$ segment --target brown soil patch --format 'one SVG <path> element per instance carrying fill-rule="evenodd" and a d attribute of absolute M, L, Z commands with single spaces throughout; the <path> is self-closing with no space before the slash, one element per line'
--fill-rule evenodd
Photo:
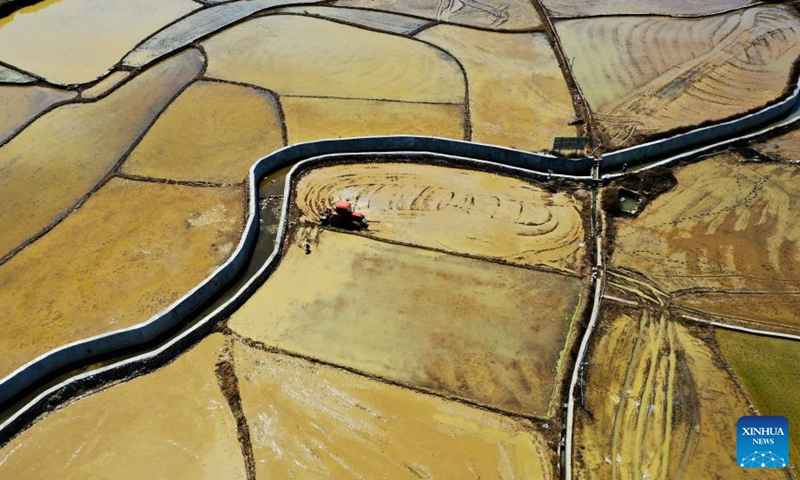
<path fill-rule="evenodd" d="M 50 414 L 7 444 L 0 452 L 0 478 L 33 480 L 107 478 L 130 480 L 146 478 L 196 479 L 205 478 L 245 480 L 244 463 L 237 440 L 235 422 L 217 383 L 214 367 L 225 339 L 220 335 L 213 335 L 163 369 L 75 401 Z"/>
<path fill-rule="evenodd" d="M 535 480 L 552 480 L 552 453 L 528 421 L 517 420 L 385 384 L 335 369 L 253 349 L 236 343 L 234 353 L 243 407 L 249 421 L 258 477 L 274 478 L 358 478 L 397 479 L 440 478 L 521 478 Z"/>
<path fill-rule="evenodd" d="M 65 344 L 146 321 L 186 293 L 226 260 L 237 244 L 243 224 L 244 196 L 240 188 L 196 188 L 114 179 L 96 193 L 78 210 L 38 241 L 0 267 L 0 351 L 6 352 L 0 360 L 0 378 L 40 355 Z"/>
<path fill-rule="evenodd" d="M 710 471 L 724 479 L 751 478 L 750 472 L 737 466 L 734 422 L 739 416 L 751 414 L 746 397 L 715 356 L 711 346 L 686 327 L 663 314 L 653 310 L 618 309 L 605 313 L 601 319 L 602 336 L 595 337 L 589 360 L 585 388 L 585 408 L 576 412 L 576 478 L 594 478 L 613 479 L 642 478 L 671 480 L 707 478 Z M 786 479 L 784 471 L 763 471 L 764 478 Z"/>
<path fill-rule="evenodd" d="M 694 19 L 680 19 L 649 17 L 611 17 L 562 21 L 555 24 L 567 57 L 573 59 L 573 72 L 592 110 L 606 149 L 631 145 L 671 130 L 723 119 L 761 107 L 779 98 L 787 90 L 793 66 L 800 54 L 800 20 L 790 6 L 768 5 L 724 15 Z"/>
<path fill-rule="evenodd" d="M 364 234 L 373 237 L 446 251 L 496 259 L 519 265 L 540 265 L 574 274 L 582 272 L 585 254 L 583 221 L 584 207 L 578 196 L 565 192 L 551 193 L 537 185 L 523 180 L 482 172 L 428 165 L 393 163 L 342 165 L 315 169 L 299 179 L 297 203 L 303 220 L 318 223 L 320 213 L 339 199 L 350 200 L 372 223 Z"/>

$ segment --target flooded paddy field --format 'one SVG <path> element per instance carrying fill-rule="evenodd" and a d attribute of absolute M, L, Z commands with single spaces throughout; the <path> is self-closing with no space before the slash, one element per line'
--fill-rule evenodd
<path fill-rule="evenodd" d="M 665 312 L 653 308 L 605 307 L 589 353 L 582 408 L 576 410 L 576 451 L 574 459 L 575 479 L 621 479 L 632 478 L 671 479 L 708 478 L 708 471 L 727 479 L 752 478 L 751 472 L 738 466 L 736 455 L 735 418 L 753 414 L 747 398 L 720 358 L 712 332 L 707 329 L 685 325 Z M 789 479 L 785 470 L 761 470 L 758 478 Z"/>
<path fill-rule="evenodd" d="M 251 165 L 265 154 L 285 146 L 279 108 L 275 97 L 266 91 L 250 87 L 216 82 L 198 81 L 189 86 L 162 114 L 129 156 L 122 168 L 123 172 L 131 175 L 183 181 L 230 183 L 243 183 Z"/>
<path fill-rule="evenodd" d="M 221 478 L 240 479 L 274 476 L 281 478 L 370 478 L 415 479 L 421 476 L 478 475 L 484 478 L 516 478 L 554 480 L 552 454 L 545 438 L 531 421 L 509 417 L 414 392 L 332 368 L 254 348 L 220 334 L 213 334 L 160 370 L 99 391 L 61 407 L 0 449 L 0 478 L 51 479 L 76 479 L 106 477 L 123 479 L 158 478 L 166 474 L 173 479 Z"/>
<path fill-rule="evenodd" d="M 0 257 L 8 254 L 64 216 L 110 172 L 173 97 L 200 72 L 203 64 L 198 50 L 188 50 L 151 68 L 113 93 L 95 102 L 65 105 L 46 113 L 0 148 L 0 201 L 4 205 L 0 212 L 0 221 L 4 227 L 0 236 Z M 117 115 L 120 110 L 125 110 L 126 116 Z"/>
<path fill-rule="evenodd" d="M 477 142 L 502 145 L 523 150 L 537 151 L 550 146 L 554 136 L 576 136 L 576 128 L 568 125 L 575 115 L 570 94 L 554 53 L 544 33 L 526 33 L 514 34 L 490 32 L 448 25 L 437 25 L 422 32 L 415 37 L 444 49 L 461 62 L 466 73 L 469 90 L 469 108 L 472 139 Z"/>
<path fill-rule="evenodd" d="M 134 2 L 123 0 L 105 0 L 100 2 L 92 0 L 46 0 L 18 11 L 0 20 L 0 61 L 38 75 L 55 84 L 65 85 L 86 83 L 98 79 L 111 69 L 132 48 L 141 40 L 176 19 L 202 6 L 190 0 L 141 0 Z"/>
<path fill-rule="evenodd" d="M 567 57 L 571 58 L 573 73 L 594 115 L 594 120 L 604 147 L 608 149 L 629 146 L 672 130 L 724 119 L 763 107 L 788 93 L 793 66 L 800 53 L 800 18 L 792 7 L 780 5 L 757 6 L 736 12 L 693 19 L 658 17 L 615 16 L 559 21 L 555 25 Z"/>
<path fill-rule="evenodd" d="M 359 7 L 398 13 L 435 20 L 439 22 L 476 27 L 483 29 L 502 30 L 532 30 L 541 28 L 542 22 L 532 3 L 524 0 L 484 0 L 480 1 L 472 0 L 466 0 L 457 2 L 441 0 L 437 1 L 411 0 L 337 0 L 334 5 L 348 8 L 353 7 Z"/>
<path fill-rule="evenodd" d="M 654 200 L 635 218 L 618 220 L 612 265 L 619 269 L 619 283 L 629 293 L 649 288 L 651 298 L 682 308 L 685 315 L 704 317 L 708 315 L 757 328 L 800 331 L 800 295 L 797 290 L 797 280 L 800 276 L 800 257 L 797 253 L 800 240 L 800 225 L 794 220 L 799 198 L 794 186 L 800 174 L 800 166 L 779 162 L 746 162 L 744 157 L 731 151 L 676 169 L 677 186 Z M 639 288 L 632 285 L 633 280 L 640 282 Z"/>

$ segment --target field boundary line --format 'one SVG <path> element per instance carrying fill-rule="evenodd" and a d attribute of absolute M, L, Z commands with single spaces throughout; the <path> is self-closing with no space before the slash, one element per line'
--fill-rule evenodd
<path fill-rule="evenodd" d="M 696 322 L 710 325 L 719 328 L 763 336 L 778 338 L 795 341 L 800 341 L 800 335 L 796 335 L 779 332 L 755 329 L 726 323 L 703 319 L 684 314 L 681 315 L 682 318 Z"/>

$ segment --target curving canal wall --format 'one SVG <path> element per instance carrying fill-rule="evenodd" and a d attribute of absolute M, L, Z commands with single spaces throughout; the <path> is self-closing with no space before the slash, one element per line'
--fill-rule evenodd
<path fill-rule="evenodd" d="M 286 147 L 255 162 L 249 173 L 249 212 L 242 238 L 229 260 L 183 297 L 149 320 L 138 325 L 69 344 L 40 356 L 0 380 L 0 404 L 8 402 L 32 385 L 72 364 L 120 351 L 150 342 L 174 328 L 216 295 L 238 275 L 247 263 L 258 234 L 257 188 L 260 180 L 269 174 L 287 166 L 296 164 L 289 178 L 299 169 L 309 167 L 305 160 L 328 158 L 352 154 L 411 153 L 427 153 L 434 157 L 451 157 L 454 162 L 511 173 L 561 176 L 588 182 L 592 181 L 591 173 L 595 160 L 591 156 L 571 159 L 469 142 L 430 137 L 404 136 L 387 136 L 315 141 Z M 260 270 L 236 295 L 197 324 L 160 349 L 100 370 L 76 376 L 40 395 L 25 408 L 0 425 L 0 445 L 13 430 L 40 413 L 46 400 L 54 395 L 70 397 L 70 391 L 79 391 L 88 381 L 93 384 L 119 378 L 120 369 L 142 368 L 163 363 L 210 330 L 214 318 L 232 313 L 277 266 L 286 232 L 286 210 L 291 198 L 291 181 L 287 181 L 275 250 Z M 752 114 L 719 124 L 701 128 L 660 140 L 606 154 L 602 162 L 603 170 L 620 168 L 625 163 L 633 165 L 654 161 L 665 154 L 724 139 L 735 140 L 738 135 L 781 118 L 789 113 L 798 103 L 800 84 L 788 98 Z"/>

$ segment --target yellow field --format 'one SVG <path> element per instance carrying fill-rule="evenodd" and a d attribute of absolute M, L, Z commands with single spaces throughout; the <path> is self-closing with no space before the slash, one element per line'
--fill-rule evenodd
<path fill-rule="evenodd" d="M 545 35 L 541 33 L 525 34 L 503 34 L 447 25 L 439 25 L 427 29 L 415 37 L 440 47 L 461 61 L 465 68 L 469 85 L 469 107 L 473 141 L 539 152 L 550 147 L 555 136 L 576 136 L 576 128 L 567 124 L 576 116 L 569 91 L 557 61 Z"/>
<path fill-rule="evenodd" d="M 202 81 L 193 84 L 177 98 L 159 118 L 127 160 L 122 169 L 125 173 L 142 176 L 182 180 L 233 183 L 244 181 L 252 164 L 261 157 L 284 146 L 282 136 L 282 124 L 275 98 L 269 93 L 252 88 L 229 84 Z"/>
<path fill-rule="evenodd" d="M 800 225 L 795 220 L 800 199 L 794 187 L 800 174 L 799 166 L 782 163 L 739 163 L 740 157 L 733 154 L 722 154 L 676 170 L 678 186 L 654 200 L 636 219 L 619 219 L 612 264 L 616 267 L 628 268 L 646 275 L 680 305 L 735 321 L 799 329 L 800 296 L 797 292 L 797 280 L 800 276 L 800 258 L 797 254 L 800 240 Z"/>
<path fill-rule="evenodd" d="M 463 106 L 450 104 L 436 104 L 350 99 L 317 98 L 313 97 L 284 97 L 280 100 L 285 114 L 288 139 L 290 144 L 322 139 L 382 135 L 419 135 L 434 136 L 461 140 L 465 139 L 465 114 Z"/>
<path fill-rule="evenodd" d="M 427 165 L 379 163 L 356 165 L 342 165 L 316 169 L 303 176 L 298 184 L 297 205 L 304 220 L 317 223 L 321 212 L 337 200 L 348 199 L 374 223 L 364 234 L 373 237 L 452 252 L 496 259 L 519 265 L 539 265 L 573 274 L 581 274 L 584 268 L 584 248 L 583 203 L 589 192 L 563 193 L 550 193 L 535 184 L 513 178 L 482 172 Z"/>
<path fill-rule="evenodd" d="M 232 29 L 225 30 L 202 43 L 209 57 L 207 77 L 247 83 L 269 89 L 281 95 L 313 96 L 463 104 L 465 99 L 464 77 L 457 63 L 441 52 L 429 46 L 406 38 L 364 30 L 320 19 L 291 15 L 272 15 L 251 20 Z"/>
<path fill-rule="evenodd" d="M 0 256 L 8 253 L 66 213 L 108 173 L 178 91 L 198 74 L 202 66 L 202 58 L 197 50 L 190 50 L 150 68 L 110 95 L 95 103 L 67 105 L 45 114 L 0 149 L 0 223 L 3 227 L 0 237 Z"/>
<path fill-rule="evenodd" d="M 124 0 L 105 0 L 101 2 L 90 0 L 46 0 L 35 4 L 0 20 L 0 60 L 37 74 L 54 83 L 65 85 L 89 82 L 103 75 L 143 38 L 175 19 L 200 7 L 200 4 L 187 0 L 139 0 L 135 2 Z"/>
<path fill-rule="evenodd" d="M 718 328 L 715 333 L 720 346 L 721 352 L 732 368 L 761 415 L 777 415 L 784 416 L 789 420 L 790 450 L 790 463 L 796 466 L 800 463 L 800 404 L 797 400 L 797 392 L 800 387 L 800 342 L 747 334 Z"/>
<path fill-rule="evenodd" d="M 244 412 L 248 420 L 258 478 L 354 478 L 399 479 L 438 478 L 517 478 L 529 480 L 553 480 L 551 452 L 529 422 L 514 419 L 381 383 L 332 368 L 258 350 L 235 343 L 234 358 Z"/>
<path fill-rule="evenodd" d="M 680 19 L 649 17 L 608 17 L 557 22 L 556 27 L 567 56 L 573 60 L 573 72 L 592 110 L 606 149 L 636 144 L 649 137 L 678 128 L 722 119 L 764 106 L 780 97 L 787 89 L 793 64 L 800 54 L 800 18 L 789 6 L 771 5 L 751 8 L 734 13 L 697 19 Z"/>
<path fill-rule="evenodd" d="M 206 339 L 166 368 L 73 402 L 45 417 L 32 428 L 24 432 L 0 450 L 0 478 L 35 480 L 79 480 L 101 478 L 127 479 L 162 478 L 193 480 L 206 478 L 245 480 L 246 476 L 241 450 L 237 440 L 235 420 L 218 385 L 214 367 L 220 355 L 224 340 L 218 333 Z"/>
<path fill-rule="evenodd" d="M 736 460 L 735 421 L 740 416 L 750 414 L 746 398 L 720 362 L 708 342 L 700 337 L 704 332 L 691 330 L 662 313 L 647 309 L 607 309 L 601 321 L 590 355 L 585 388 L 585 409 L 577 409 L 576 430 L 575 478 L 609 480 L 635 478 L 682 480 L 708 478 L 709 471 L 726 480 L 752 478 L 751 472 L 739 467 Z M 759 471 L 758 478 L 785 479 L 786 473 L 780 470 Z"/>
<path fill-rule="evenodd" d="M 76 93 L 63 90 L 37 86 L 0 86 L 0 104 L 4 106 L 0 111 L 0 144 L 6 140 L 24 124 L 33 119 L 44 110 L 57 102 L 68 100 L 76 97 Z"/>
<path fill-rule="evenodd" d="M 114 179 L 90 198 L 85 204 L 46 235 L 0 267 L 0 325 L 4 333 L 0 338 L 0 378 L 54 348 L 99 334 L 131 326 L 147 320 L 184 295 L 226 260 L 238 242 L 244 219 L 244 193 L 241 187 L 217 188 L 198 188 Z"/>

